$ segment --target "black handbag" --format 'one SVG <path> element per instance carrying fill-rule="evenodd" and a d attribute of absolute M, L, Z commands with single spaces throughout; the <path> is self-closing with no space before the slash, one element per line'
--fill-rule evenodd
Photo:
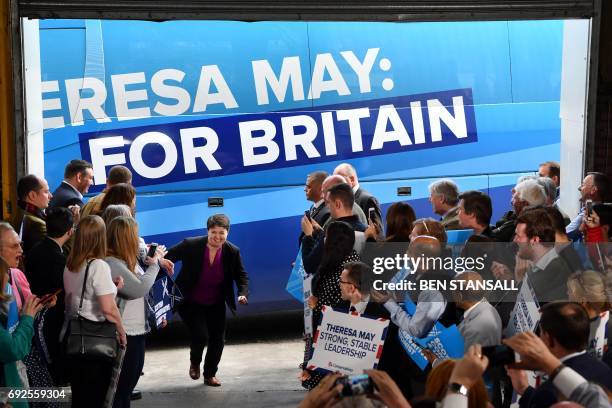
<path fill-rule="evenodd" d="M 99 322 L 89 320 L 79 315 L 83 304 L 83 299 L 88 276 L 89 268 L 92 261 L 87 262 L 77 317 L 69 320 L 68 327 L 65 352 L 67 358 L 75 358 L 102 359 L 110 362 L 117 358 L 119 345 L 117 338 L 117 333 L 115 324 L 107 321 Z"/>

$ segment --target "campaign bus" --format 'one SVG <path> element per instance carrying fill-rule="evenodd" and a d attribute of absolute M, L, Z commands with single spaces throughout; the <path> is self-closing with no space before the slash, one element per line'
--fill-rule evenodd
<path fill-rule="evenodd" d="M 494 202 L 493 222 L 510 208 L 511 189 L 520 175 L 536 171 L 540 162 L 560 159 L 560 103 L 564 22 L 559 20 L 523 21 L 394 23 L 383 22 L 279 22 L 185 21 L 39 20 L 40 82 L 37 86 L 42 97 L 42 125 L 39 157 L 29 156 L 29 161 L 38 165 L 53 190 L 60 184 L 67 161 L 80 157 L 94 164 L 94 184 L 90 196 L 104 189 L 109 168 L 120 163 L 131 169 L 137 193 L 137 218 L 141 237 L 170 247 L 186 237 L 205 234 L 205 220 L 214 213 L 226 213 L 231 221 L 229 240 L 239 245 L 251 282 L 250 312 L 301 308 L 284 288 L 299 247 L 300 218 L 312 203 L 305 201 L 304 184 L 308 174 L 321 169 L 331 173 L 341 162 L 349 162 L 357 169 L 360 185 L 379 199 L 384 214 L 389 205 L 399 200 L 411 203 L 418 216 L 432 216 L 428 185 L 440 177 L 452 178 L 462 190 L 479 189 L 489 194 Z"/>

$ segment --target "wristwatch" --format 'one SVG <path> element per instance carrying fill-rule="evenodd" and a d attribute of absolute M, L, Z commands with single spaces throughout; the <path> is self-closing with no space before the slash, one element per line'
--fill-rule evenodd
<path fill-rule="evenodd" d="M 466 397 L 467 397 L 468 393 L 468 388 L 461 384 L 457 383 L 450 383 L 448 386 L 449 393 L 450 392 L 462 395 Z"/>

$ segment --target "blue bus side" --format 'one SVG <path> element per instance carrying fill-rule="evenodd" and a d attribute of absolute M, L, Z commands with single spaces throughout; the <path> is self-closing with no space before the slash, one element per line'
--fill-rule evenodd
<path fill-rule="evenodd" d="M 200 163 L 196 174 L 173 176 L 154 180 L 134 179 L 138 191 L 137 214 L 141 234 L 148 240 L 173 245 L 185 237 L 203 234 L 205 218 L 219 211 L 228 214 L 233 222 L 229 239 L 241 248 L 246 267 L 251 277 L 251 311 L 300 307 L 283 289 L 296 254 L 300 215 L 309 207 L 302 188 L 307 173 L 322 169 L 332 172 L 336 165 L 347 160 L 357 168 L 361 185 L 378 197 L 385 211 L 395 201 L 404 200 L 413 205 L 418 216 L 432 216 L 426 187 L 438 177 L 452 177 L 462 190 L 477 189 L 490 193 L 494 204 L 493 221 L 509 208 L 510 188 L 521 174 L 534 171 L 542 160 L 559 160 L 560 121 L 559 108 L 563 22 L 557 21 L 441 23 L 333 23 L 147 22 L 46 20 L 40 24 L 42 82 L 57 81 L 57 91 L 45 92 L 43 99 L 57 98 L 62 108 L 45 110 L 44 118 L 63 117 L 66 126 L 44 129 L 45 175 L 52 187 L 60 183 L 65 163 L 72 158 L 88 157 L 87 141 L 117 134 L 128 135 L 150 130 L 171 133 L 186 124 L 232 123 L 256 114 L 267 120 L 276 115 L 309 115 L 327 105 L 336 109 L 369 107 L 372 118 L 378 112 L 377 100 L 405 101 L 417 94 L 441 95 L 452 90 L 468 90 L 473 102 L 465 111 L 473 113 L 469 142 L 443 146 L 431 144 L 420 150 L 398 149 L 397 144 L 389 143 L 380 151 L 366 151 L 372 138 L 371 123 L 364 123 L 365 152 L 358 153 L 347 148 L 348 133 L 337 133 L 339 153 L 312 161 L 300 150 L 295 162 L 280 158 L 266 167 L 242 167 L 239 147 L 230 129 L 216 128 L 229 153 L 219 159 L 225 173 L 205 172 Z M 155 95 L 148 80 L 159 70 L 173 68 L 186 73 L 180 86 L 188 91 L 193 106 L 202 65 L 217 64 L 239 107 L 228 109 L 222 104 L 210 104 L 204 112 L 117 121 L 111 79 L 113 75 L 142 72 L 147 80 L 141 85 L 129 85 L 128 90 L 146 89 L 149 102 L 131 102 L 130 108 L 154 107 L 157 102 L 170 104 L 176 101 Z M 269 104 L 259 104 L 254 92 L 252 61 L 266 59 L 277 75 L 285 57 L 299 57 L 305 92 L 313 77 L 316 57 L 330 53 L 351 93 L 345 96 L 329 90 L 316 99 L 293 100 L 290 85 L 282 103 L 269 91 Z M 66 79 L 95 77 L 105 85 L 107 96 L 103 108 L 110 121 L 101 123 L 86 110 L 83 124 L 71 125 L 66 92 Z M 370 49 L 380 49 L 369 77 L 371 90 L 363 93 L 358 78 L 341 55 L 348 50 L 362 60 Z M 144 162 L 153 168 L 163 162 L 163 151 L 151 145 L 143 149 Z M 208 208 L 209 197 L 224 197 L 223 208 Z M 397 196 L 397 187 L 410 186 L 413 192 L 410 197 Z M 400 106 L 399 114 L 406 119 L 408 106 Z M 92 192 L 100 191 L 105 185 L 97 180 Z M 454 136 L 443 126 L 444 141 Z M 91 92 L 83 89 L 82 98 L 91 97 Z M 322 152 L 320 134 L 315 145 Z"/>

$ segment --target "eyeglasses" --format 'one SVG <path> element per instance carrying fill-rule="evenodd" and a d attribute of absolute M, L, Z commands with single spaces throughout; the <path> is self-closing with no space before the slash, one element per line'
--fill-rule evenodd
<path fill-rule="evenodd" d="M 347 284 L 352 285 L 356 288 L 359 289 L 359 286 L 356 284 L 352 282 L 345 281 L 339 280 L 340 284 Z"/>

